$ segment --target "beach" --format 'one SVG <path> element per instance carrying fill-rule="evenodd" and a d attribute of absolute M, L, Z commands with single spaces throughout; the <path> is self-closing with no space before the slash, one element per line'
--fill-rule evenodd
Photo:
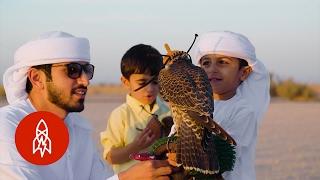
<path fill-rule="evenodd" d="M 262 122 L 258 136 L 256 159 L 256 164 L 257 180 L 320 180 L 320 141 L 319 137 L 320 133 L 320 103 L 314 102 L 292 102 L 280 100 L 272 100 L 268 110 Z M 93 95 L 95 96 L 88 96 L 86 100 L 85 109 L 81 114 L 89 120 L 94 128 L 93 137 L 100 151 L 102 150 L 99 140 L 99 133 L 105 129 L 107 123 L 107 119 L 112 109 L 124 102 L 125 97 L 117 95 L 113 96 Z M 3 100 L 0 104 L 1 107 L 7 103 Z"/>

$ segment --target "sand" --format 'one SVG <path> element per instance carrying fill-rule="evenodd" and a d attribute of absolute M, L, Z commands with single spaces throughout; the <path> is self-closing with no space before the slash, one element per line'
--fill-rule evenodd
<path fill-rule="evenodd" d="M 320 103 L 311 102 L 310 103 L 279 101 L 272 101 L 261 125 L 258 137 L 256 159 L 256 164 L 257 180 L 263 180 L 316 180 L 320 179 L 320 119 Z M 112 109 L 119 105 L 124 101 L 124 97 L 115 96 L 111 97 L 101 96 L 92 96 L 87 98 L 85 110 L 81 113 L 90 120 L 94 128 L 93 137 L 97 144 L 100 151 L 102 150 L 99 140 L 99 133 L 106 127 L 107 119 Z M 0 106 L 4 106 L 5 102 L 0 102 Z"/>
<path fill-rule="evenodd" d="M 258 139 L 256 158 L 256 163 L 257 179 L 261 180 L 268 179 L 276 180 L 280 179 L 305 180 L 320 180 L 320 141 L 319 137 L 320 133 L 320 103 L 301 103 L 283 102 L 272 102 L 261 126 Z"/>

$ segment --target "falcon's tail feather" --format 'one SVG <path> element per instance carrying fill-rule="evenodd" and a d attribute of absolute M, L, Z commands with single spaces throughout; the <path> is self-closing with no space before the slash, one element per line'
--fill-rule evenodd
<path fill-rule="evenodd" d="M 202 145 L 202 140 L 198 138 L 192 129 L 193 127 L 188 125 L 184 122 L 182 122 L 178 132 L 177 147 L 177 163 L 182 164 L 184 169 L 190 171 L 194 171 L 199 172 L 203 174 L 216 174 L 220 171 L 217 153 L 211 151 L 215 151 L 215 148 L 210 148 L 209 152 L 205 151 Z M 204 132 L 200 128 L 199 131 Z"/>
<path fill-rule="evenodd" d="M 236 141 L 218 124 L 212 118 L 208 116 L 203 116 L 205 115 L 200 116 L 199 113 L 198 113 L 194 111 L 188 111 L 188 115 L 193 119 L 194 119 L 199 123 L 201 124 L 205 127 L 210 131 L 214 133 L 224 140 L 228 142 L 228 143 L 232 145 L 236 145 Z"/>

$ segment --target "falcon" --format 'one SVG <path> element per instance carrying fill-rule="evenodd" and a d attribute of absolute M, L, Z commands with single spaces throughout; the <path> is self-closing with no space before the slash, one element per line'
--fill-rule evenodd
<path fill-rule="evenodd" d="M 164 57 L 165 67 L 160 71 L 159 76 L 160 95 L 170 106 L 175 126 L 176 133 L 175 136 L 177 136 L 175 151 L 176 155 L 176 161 L 178 166 L 189 172 L 194 172 L 209 175 L 217 174 L 220 170 L 220 166 L 217 153 L 217 144 L 214 142 L 217 137 L 233 147 L 237 144 L 232 137 L 213 120 L 212 116 L 214 109 L 214 104 L 212 96 L 213 92 L 208 78 L 203 69 L 197 66 L 193 65 L 190 55 L 186 52 L 182 51 L 171 51 L 168 45 L 164 44 L 168 54 Z"/>

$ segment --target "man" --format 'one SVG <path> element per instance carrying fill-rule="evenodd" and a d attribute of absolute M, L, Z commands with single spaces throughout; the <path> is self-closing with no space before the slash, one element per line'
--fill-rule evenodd
<path fill-rule="evenodd" d="M 7 98 L 9 105 L 4 107 L 0 108 L 0 179 L 67 179 L 99 179 L 107 179 L 111 174 L 107 172 L 106 166 L 101 159 L 90 136 L 91 130 L 90 125 L 76 112 L 81 112 L 84 108 L 84 101 L 90 79 L 92 79 L 94 71 L 94 66 L 90 64 L 90 49 L 88 39 L 75 37 L 67 33 L 54 31 L 43 34 L 37 40 L 31 41 L 25 44 L 16 51 L 14 65 L 7 69 L 3 79 Z M 42 166 L 34 165 L 24 160 L 18 152 L 15 145 L 15 131 L 20 121 L 26 116 L 34 111 L 48 111 L 62 118 L 68 129 L 70 142 L 65 154 L 57 161 L 51 164 Z M 144 161 L 124 172 L 113 176 L 108 179 L 169 179 L 165 176 L 171 173 L 171 169 L 166 161 Z"/>

